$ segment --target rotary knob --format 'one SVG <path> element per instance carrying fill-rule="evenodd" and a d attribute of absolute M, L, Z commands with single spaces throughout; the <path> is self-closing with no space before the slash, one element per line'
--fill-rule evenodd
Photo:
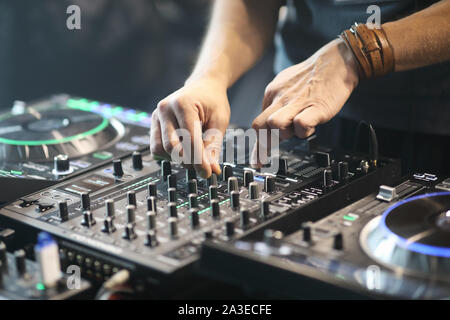
<path fill-rule="evenodd" d="M 224 165 L 222 171 L 222 180 L 224 181 L 228 181 L 229 178 L 233 176 L 233 168 L 229 165 Z"/>
<path fill-rule="evenodd" d="M 242 229 L 246 229 L 248 226 L 250 221 L 249 218 L 249 214 L 250 214 L 248 209 L 244 208 L 240 210 L 240 225 Z"/>
<path fill-rule="evenodd" d="M 186 181 L 192 180 L 193 179 L 197 179 L 197 175 L 195 170 L 191 169 L 186 169 Z"/>
<path fill-rule="evenodd" d="M 238 181 L 236 177 L 230 177 L 228 180 L 228 193 L 231 193 L 233 191 L 237 191 L 239 190 Z"/>
<path fill-rule="evenodd" d="M 138 151 L 134 151 L 132 154 L 132 161 L 133 169 L 137 171 L 139 171 L 143 169 L 143 167 L 142 154 Z"/>
<path fill-rule="evenodd" d="M 249 185 L 249 197 L 251 200 L 255 200 L 259 198 L 259 186 L 257 182 L 251 182 Z"/>
<path fill-rule="evenodd" d="M 189 207 L 190 209 L 195 208 L 199 207 L 198 206 L 198 199 L 196 194 L 190 194 L 188 195 Z"/>
<path fill-rule="evenodd" d="M 177 218 L 178 216 L 177 208 L 177 204 L 175 202 L 171 202 L 169 203 L 168 204 L 168 217 L 171 218 Z"/>
<path fill-rule="evenodd" d="M 174 174 L 170 174 L 167 179 L 167 184 L 168 188 L 176 188 L 177 186 L 177 176 Z"/>
<path fill-rule="evenodd" d="M 174 240 L 178 238 L 178 219 L 174 217 L 172 217 L 168 219 L 169 233 L 171 239 Z"/>
<path fill-rule="evenodd" d="M 134 224 L 130 223 L 128 223 L 125 227 L 122 237 L 125 239 L 129 240 L 133 240 L 137 238 L 137 236 L 135 232 L 135 229 Z"/>
<path fill-rule="evenodd" d="M 209 187 L 209 196 L 210 202 L 213 200 L 218 198 L 218 192 L 217 187 L 216 185 L 212 185 L 210 186 Z"/>
<path fill-rule="evenodd" d="M 147 187 L 148 189 L 148 195 L 151 196 L 152 196 L 156 197 L 157 195 L 157 187 L 155 183 L 154 182 L 150 182 Z"/>
<path fill-rule="evenodd" d="M 115 232 L 116 230 L 115 225 L 114 227 L 113 219 L 110 217 L 106 217 L 104 220 L 102 230 L 102 232 L 109 234 Z"/>
<path fill-rule="evenodd" d="M 17 273 L 22 277 L 26 274 L 27 270 L 26 265 L 26 255 L 24 250 L 22 249 L 20 249 L 16 251 L 15 250 L 14 254 L 16 265 Z"/>
<path fill-rule="evenodd" d="M 278 160 L 278 165 L 279 165 L 277 174 L 278 173 L 280 175 L 286 175 L 288 172 L 288 160 L 285 158 L 280 157 Z"/>
<path fill-rule="evenodd" d="M 262 219 L 265 220 L 266 220 L 268 216 L 270 211 L 269 212 L 270 200 L 268 199 L 264 199 L 261 201 L 260 208 L 260 214 Z"/>
<path fill-rule="evenodd" d="M 218 181 L 217 180 L 217 175 L 214 173 L 212 173 L 210 177 L 208 179 L 208 186 L 217 186 Z"/>
<path fill-rule="evenodd" d="M 220 209 L 219 200 L 215 199 L 214 199 L 210 201 L 211 205 L 211 215 L 213 219 L 218 220 L 220 219 Z"/>
<path fill-rule="evenodd" d="M 177 202 L 177 193 L 175 188 L 169 188 L 167 192 L 168 192 L 168 201 L 171 202 Z"/>
<path fill-rule="evenodd" d="M 145 245 L 152 248 L 157 246 L 159 244 L 156 235 L 156 231 L 154 230 L 149 230 L 146 235 L 146 238 Z"/>
<path fill-rule="evenodd" d="M 192 229 L 196 229 L 198 228 L 200 224 L 198 210 L 197 208 L 193 208 L 189 210 L 190 216 L 191 227 Z"/>
<path fill-rule="evenodd" d="M 188 193 L 191 194 L 197 194 L 198 189 L 197 188 L 197 181 L 196 179 L 192 179 L 190 180 L 189 180 L 187 185 L 188 189 Z"/>
<path fill-rule="evenodd" d="M 106 210 L 105 214 L 105 218 L 110 217 L 112 219 L 116 218 L 115 217 L 115 209 L 114 200 L 110 199 L 106 200 L 105 201 Z"/>
<path fill-rule="evenodd" d="M 265 177 L 264 186 L 265 192 L 269 193 L 275 191 L 275 177 L 273 176 L 267 176 Z"/>
<path fill-rule="evenodd" d="M 147 198 L 147 209 L 148 211 L 152 211 L 156 213 L 157 213 L 157 198 L 155 196 L 151 196 Z"/>
<path fill-rule="evenodd" d="M 127 205 L 126 208 L 126 218 L 127 224 L 135 224 L 136 216 L 135 211 L 136 207 L 133 205 Z"/>
<path fill-rule="evenodd" d="M 232 191 L 230 195 L 230 205 L 233 210 L 235 210 L 239 208 L 240 204 L 240 195 L 238 191 Z"/>
<path fill-rule="evenodd" d="M 84 192 L 82 193 L 81 194 L 81 207 L 82 211 L 89 210 L 90 210 L 90 198 L 89 193 L 85 192 Z"/>
<path fill-rule="evenodd" d="M 59 218 L 60 218 L 62 222 L 68 221 L 69 220 L 69 216 L 67 203 L 66 201 L 62 201 L 58 203 L 59 211 Z"/>
<path fill-rule="evenodd" d="M 146 215 L 147 221 L 147 229 L 150 230 L 155 229 L 156 227 L 156 213 L 152 211 L 148 211 Z"/>
<path fill-rule="evenodd" d="M 90 227 L 94 225 L 95 225 L 96 222 L 91 211 L 88 210 L 83 212 L 83 216 L 81 224 L 86 227 Z"/>
<path fill-rule="evenodd" d="M 124 173 L 123 170 L 122 163 L 121 159 L 114 159 L 113 162 L 113 175 L 117 178 L 118 178 L 122 177 Z"/>
<path fill-rule="evenodd" d="M 136 194 L 135 191 L 132 190 L 127 192 L 127 199 L 128 205 L 137 206 Z"/>
<path fill-rule="evenodd" d="M 163 160 L 161 163 L 161 175 L 164 181 L 168 178 L 166 177 L 172 173 L 171 165 L 170 161 L 166 160 Z"/>
<path fill-rule="evenodd" d="M 68 155 L 62 154 L 60 154 L 54 157 L 54 167 L 52 173 L 56 175 L 65 175 L 69 174 L 73 172 L 73 170 L 70 166 L 69 158 Z"/>
<path fill-rule="evenodd" d="M 249 187 L 249 186 L 254 180 L 254 175 L 253 171 L 249 170 L 245 170 L 243 174 L 243 181 L 244 187 Z"/>

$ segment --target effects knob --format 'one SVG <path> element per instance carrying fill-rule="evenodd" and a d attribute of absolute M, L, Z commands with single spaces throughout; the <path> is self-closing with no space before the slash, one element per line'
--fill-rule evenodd
<path fill-rule="evenodd" d="M 254 175 L 253 171 L 249 170 L 245 170 L 243 174 L 243 183 L 244 187 L 249 187 L 249 186 L 254 180 Z"/>
<path fill-rule="evenodd" d="M 137 171 L 139 171 L 143 169 L 143 167 L 142 154 L 138 151 L 134 151 L 132 154 L 132 161 L 133 169 Z"/>
<path fill-rule="evenodd" d="M 62 222 L 68 221 L 69 219 L 69 215 L 67 202 L 65 201 L 61 201 L 58 203 L 59 213 L 59 218 L 60 218 Z"/>
<path fill-rule="evenodd" d="M 166 160 L 163 160 L 161 163 L 161 175 L 164 181 L 166 181 L 168 175 L 172 174 L 171 165 L 170 161 Z"/>
<path fill-rule="evenodd" d="M 231 193 L 233 191 L 237 191 L 239 190 L 238 181 L 236 177 L 230 177 L 228 180 L 228 193 Z"/>
<path fill-rule="evenodd" d="M 82 211 L 89 210 L 90 210 L 90 198 L 89 193 L 84 192 L 82 193 L 81 194 L 81 207 Z"/>
<path fill-rule="evenodd" d="M 124 173 L 123 170 L 122 163 L 121 159 L 114 159 L 113 162 L 113 175 L 118 178 L 122 177 Z"/>
<path fill-rule="evenodd" d="M 114 219 L 115 217 L 115 209 L 114 200 L 110 199 L 106 200 L 105 201 L 105 208 L 106 206 L 105 218 L 110 217 L 108 218 Z"/>
<path fill-rule="evenodd" d="M 265 192 L 270 193 L 274 191 L 275 191 L 275 177 L 273 176 L 266 176 L 264 182 L 264 186 Z"/>
<path fill-rule="evenodd" d="M 224 165 L 222 169 L 222 180 L 224 181 L 228 181 L 229 178 L 233 176 L 233 168 L 229 165 Z"/>
<path fill-rule="evenodd" d="M 230 195 L 230 207 L 234 210 L 238 209 L 240 205 L 240 195 L 238 191 L 232 191 Z"/>
<path fill-rule="evenodd" d="M 148 189 L 148 195 L 151 197 L 152 196 L 156 197 L 157 195 L 157 187 L 155 183 L 154 182 L 150 182 L 147 187 Z"/>
<path fill-rule="evenodd" d="M 129 240 L 133 240 L 137 238 L 137 236 L 135 232 L 135 229 L 134 224 L 130 223 L 128 223 L 125 227 L 122 237 L 125 239 Z"/>
<path fill-rule="evenodd" d="M 128 205 L 137 206 L 136 194 L 135 191 L 132 190 L 127 192 L 127 201 Z"/>
<path fill-rule="evenodd" d="M 257 182 L 251 182 L 249 185 L 249 197 L 251 200 L 255 200 L 259 198 L 259 186 Z"/>
<path fill-rule="evenodd" d="M 250 213 L 248 209 L 244 208 L 240 210 L 240 225 L 242 229 L 246 229 L 248 227 L 250 220 Z"/>
<path fill-rule="evenodd" d="M 211 214 L 213 219 L 218 220 L 220 219 L 220 209 L 219 200 L 215 199 L 214 199 L 210 201 L 211 205 Z"/>
<path fill-rule="evenodd" d="M 269 199 L 264 199 L 261 201 L 260 208 L 260 215 L 263 220 L 267 219 L 268 215 L 269 215 L 269 211 L 270 201 Z"/>
<path fill-rule="evenodd" d="M 89 210 L 87 210 L 83 212 L 83 216 L 81 224 L 86 227 L 90 227 L 94 225 L 95 225 L 96 222 L 91 211 Z"/>
<path fill-rule="evenodd" d="M 156 231 L 154 230 L 149 230 L 146 235 L 145 245 L 152 248 L 157 246 L 159 244 L 156 235 Z"/>
<path fill-rule="evenodd" d="M 62 154 L 60 154 L 54 157 L 54 167 L 52 173 L 56 175 L 65 175 L 70 173 L 74 170 L 70 168 L 70 164 L 68 155 Z"/>
<path fill-rule="evenodd" d="M 106 217 L 104 220 L 102 229 L 101 231 L 108 234 L 112 233 L 116 231 L 116 229 L 114 225 L 113 220 L 111 217 Z"/>

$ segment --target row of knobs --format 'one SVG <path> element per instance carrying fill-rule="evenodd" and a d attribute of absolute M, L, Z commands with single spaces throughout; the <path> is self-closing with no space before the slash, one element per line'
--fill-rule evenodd
<path fill-rule="evenodd" d="M 142 155 L 139 151 L 134 151 L 132 154 L 132 166 L 134 170 L 139 171 L 143 169 L 143 164 Z M 113 175 L 117 178 L 123 177 L 124 173 L 121 159 L 114 159 L 113 162 Z"/>
<path fill-rule="evenodd" d="M 15 263 L 18 276 L 23 277 L 27 274 L 26 261 L 26 255 L 24 249 L 20 249 L 14 252 Z M 3 275 L 8 273 L 8 264 L 7 249 L 5 244 L 0 240 L 0 288 L 4 287 L 3 286 Z"/>

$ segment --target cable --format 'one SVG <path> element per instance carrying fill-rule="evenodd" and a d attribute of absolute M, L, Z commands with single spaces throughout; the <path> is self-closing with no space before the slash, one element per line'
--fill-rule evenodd
<path fill-rule="evenodd" d="M 353 151 L 356 152 L 358 144 L 360 137 L 361 126 L 364 125 L 368 128 L 369 132 L 369 142 L 368 140 L 369 148 L 369 157 L 371 162 L 373 166 L 377 166 L 377 163 L 379 155 L 379 149 L 377 136 L 375 130 L 371 124 L 363 120 L 361 120 L 358 124 L 356 130 L 353 148 Z"/>
<path fill-rule="evenodd" d="M 132 293 L 131 289 L 125 287 L 125 283 L 126 284 L 130 278 L 130 274 L 128 270 L 122 269 L 113 275 L 106 281 L 102 285 L 97 293 L 95 297 L 96 300 L 110 300 L 114 294 L 125 293 Z"/>

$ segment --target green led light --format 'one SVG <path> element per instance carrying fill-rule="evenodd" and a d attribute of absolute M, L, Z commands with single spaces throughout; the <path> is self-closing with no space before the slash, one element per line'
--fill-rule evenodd
<path fill-rule="evenodd" d="M 357 220 L 355 219 L 357 218 L 353 217 L 347 215 L 344 215 L 343 218 L 345 220 L 352 221 Z"/>
<path fill-rule="evenodd" d="M 17 175 L 21 175 L 24 173 L 21 171 L 11 170 L 10 172 L 13 174 Z"/>
<path fill-rule="evenodd" d="M 37 283 L 36 285 L 36 289 L 41 291 L 45 290 L 45 285 L 42 283 Z"/>
<path fill-rule="evenodd" d="M 211 209 L 211 207 L 207 207 L 209 208 L 202 209 L 202 210 L 198 212 L 198 214 L 202 214 L 202 213 L 207 211 Z"/>
<path fill-rule="evenodd" d="M 97 133 L 103 130 L 109 125 L 109 121 L 105 118 L 98 126 L 94 128 L 83 133 L 78 134 L 73 136 L 67 137 L 61 139 L 39 140 L 35 141 L 17 140 L 8 139 L 0 137 L 0 143 L 8 144 L 13 145 L 25 145 L 32 146 L 54 144 L 58 144 L 67 142 L 78 139 L 81 139 Z"/>
<path fill-rule="evenodd" d="M 101 160 L 105 160 L 111 158 L 113 156 L 110 152 L 106 152 L 105 151 L 101 152 L 97 152 L 93 154 L 93 157 Z"/>
<path fill-rule="evenodd" d="M 123 107 L 119 106 L 114 107 L 111 111 L 112 116 L 113 115 L 117 115 L 117 114 L 122 112 L 123 111 Z"/>

